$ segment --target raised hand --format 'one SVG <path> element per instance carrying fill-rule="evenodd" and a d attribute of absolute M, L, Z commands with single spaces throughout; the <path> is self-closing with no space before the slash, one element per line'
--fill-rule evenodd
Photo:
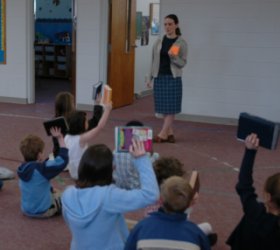
<path fill-rule="evenodd" d="M 138 140 L 133 138 L 132 141 L 132 143 L 129 148 L 129 152 L 135 157 L 139 157 L 145 155 L 146 153 L 144 146 L 144 145 L 143 141 Z"/>
<path fill-rule="evenodd" d="M 250 149 L 257 150 L 259 145 L 259 139 L 257 135 L 258 134 L 252 133 L 246 137 L 245 141 L 245 145 L 247 149 Z"/>

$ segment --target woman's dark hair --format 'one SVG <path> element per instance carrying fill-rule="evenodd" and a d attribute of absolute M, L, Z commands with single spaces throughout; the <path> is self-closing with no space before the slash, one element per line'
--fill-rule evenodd
<path fill-rule="evenodd" d="M 176 25 L 180 24 L 179 23 L 179 20 L 177 16 L 178 15 L 172 14 L 170 14 L 166 16 L 165 19 L 168 18 L 173 20 Z M 181 36 L 182 35 L 181 31 L 179 27 L 177 27 L 176 30 L 176 35 Z"/>
<path fill-rule="evenodd" d="M 280 172 L 269 177 L 268 178 L 265 183 L 264 190 L 271 195 L 271 200 L 280 210 Z"/>
<path fill-rule="evenodd" d="M 78 135 L 84 133 L 86 130 L 85 126 L 86 120 L 86 113 L 82 111 L 74 111 L 70 113 L 67 122 L 68 120 L 69 129 L 68 133 L 71 135 Z"/>
<path fill-rule="evenodd" d="M 76 186 L 79 188 L 85 188 L 94 186 L 98 185 L 101 186 L 110 185 L 113 181 L 112 173 L 113 171 L 113 166 L 112 164 L 113 160 L 113 156 L 112 152 L 106 145 L 102 144 L 96 144 L 98 145 L 93 145 L 88 148 L 84 153 L 80 161 L 78 172 L 78 179 L 76 182 Z"/>

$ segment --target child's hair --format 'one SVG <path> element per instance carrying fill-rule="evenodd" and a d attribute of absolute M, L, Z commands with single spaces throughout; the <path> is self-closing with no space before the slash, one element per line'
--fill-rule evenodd
<path fill-rule="evenodd" d="M 265 183 L 264 190 L 271 195 L 271 200 L 280 210 L 280 173 L 277 173 L 269 177 L 268 178 Z"/>
<path fill-rule="evenodd" d="M 35 135 L 28 135 L 21 141 L 19 146 L 22 156 L 23 154 L 24 159 L 26 162 L 31 161 L 36 161 L 38 158 L 38 154 L 43 152 L 45 144 L 41 138 Z"/>
<path fill-rule="evenodd" d="M 74 96 L 69 92 L 60 92 L 56 95 L 55 102 L 55 117 L 63 116 L 68 119 L 68 115 L 73 111 L 74 111 Z"/>
<path fill-rule="evenodd" d="M 86 130 L 86 112 L 80 111 L 74 111 L 70 113 L 68 119 L 69 131 L 67 132 L 71 135 L 78 135 L 84 133 Z"/>
<path fill-rule="evenodd" d="M 157 180 L 159 185 L 161 185 L 164 180 L 172 176 L 181 176 L 185 175 L 185 171 L 183 169 L 183 162 L 182 164 L 179 160 L 174 157 L 160 157 L 159 159 L 154 162 L 153 166 L 156 176 Z"/>
<path fill-rule="evenodd" d="M 87 148 L 82 157 L 79 164 L 78 173 L 78 179 L 76 182 L 77 187 L 82 188 L 90 187 L 98 185 L 102 186 L 106 185 L 110 185 L 113 181 L 112 172 L 113 174 L 113 166 L 112 164 L 113 160 L 113 156 L 112 152 L 106 145 L 102 144 L 96 144 L 98 145 L 93 145 Z"/>
<path fill-rule="evenodd" d="M 141 122 L 137 120 L 133 120 L 129 121 L 126 125 L 127 126 L 132 126 L 141 127 L 145 125 Z"/>
<path fill-rule="evenodd" d="M 161 186 L 161 196 L 162 198 L 163 206 L 167 211 L 168 212 L 181 212 L 183 213 L 190 205 L 194 195 L 193 190 L 187 180 L 181 177 L 177 176 L 172 176 L 165 180 Z"/>

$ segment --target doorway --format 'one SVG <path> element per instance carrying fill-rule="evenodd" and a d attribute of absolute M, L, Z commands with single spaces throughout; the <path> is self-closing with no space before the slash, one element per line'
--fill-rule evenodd
<path fill-rule="evenodd" d="M 75 43 L 73 43 L 77 40 L 72 38 L 76 34 L 74 22 L 75 8 L 75 0 L 59 1 L 61 0 L 52 1 L 34 0 L 34 48 L 35 82 L 35 102 L 38 103 L 53 102 L 57 93 L 63 91 L 74 92 L 75 78 L 75 72 L 73 72 L 75 60 Z"/>

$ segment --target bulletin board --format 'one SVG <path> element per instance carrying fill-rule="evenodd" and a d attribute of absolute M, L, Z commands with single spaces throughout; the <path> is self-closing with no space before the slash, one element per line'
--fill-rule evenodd
<path fill-rule="evenodd" d="M 0 0 L 0 64 L 5 64 L 6 62 L 6 18 L 5 20 L 6 15 L 6 11 L 5 0 Z"/>

